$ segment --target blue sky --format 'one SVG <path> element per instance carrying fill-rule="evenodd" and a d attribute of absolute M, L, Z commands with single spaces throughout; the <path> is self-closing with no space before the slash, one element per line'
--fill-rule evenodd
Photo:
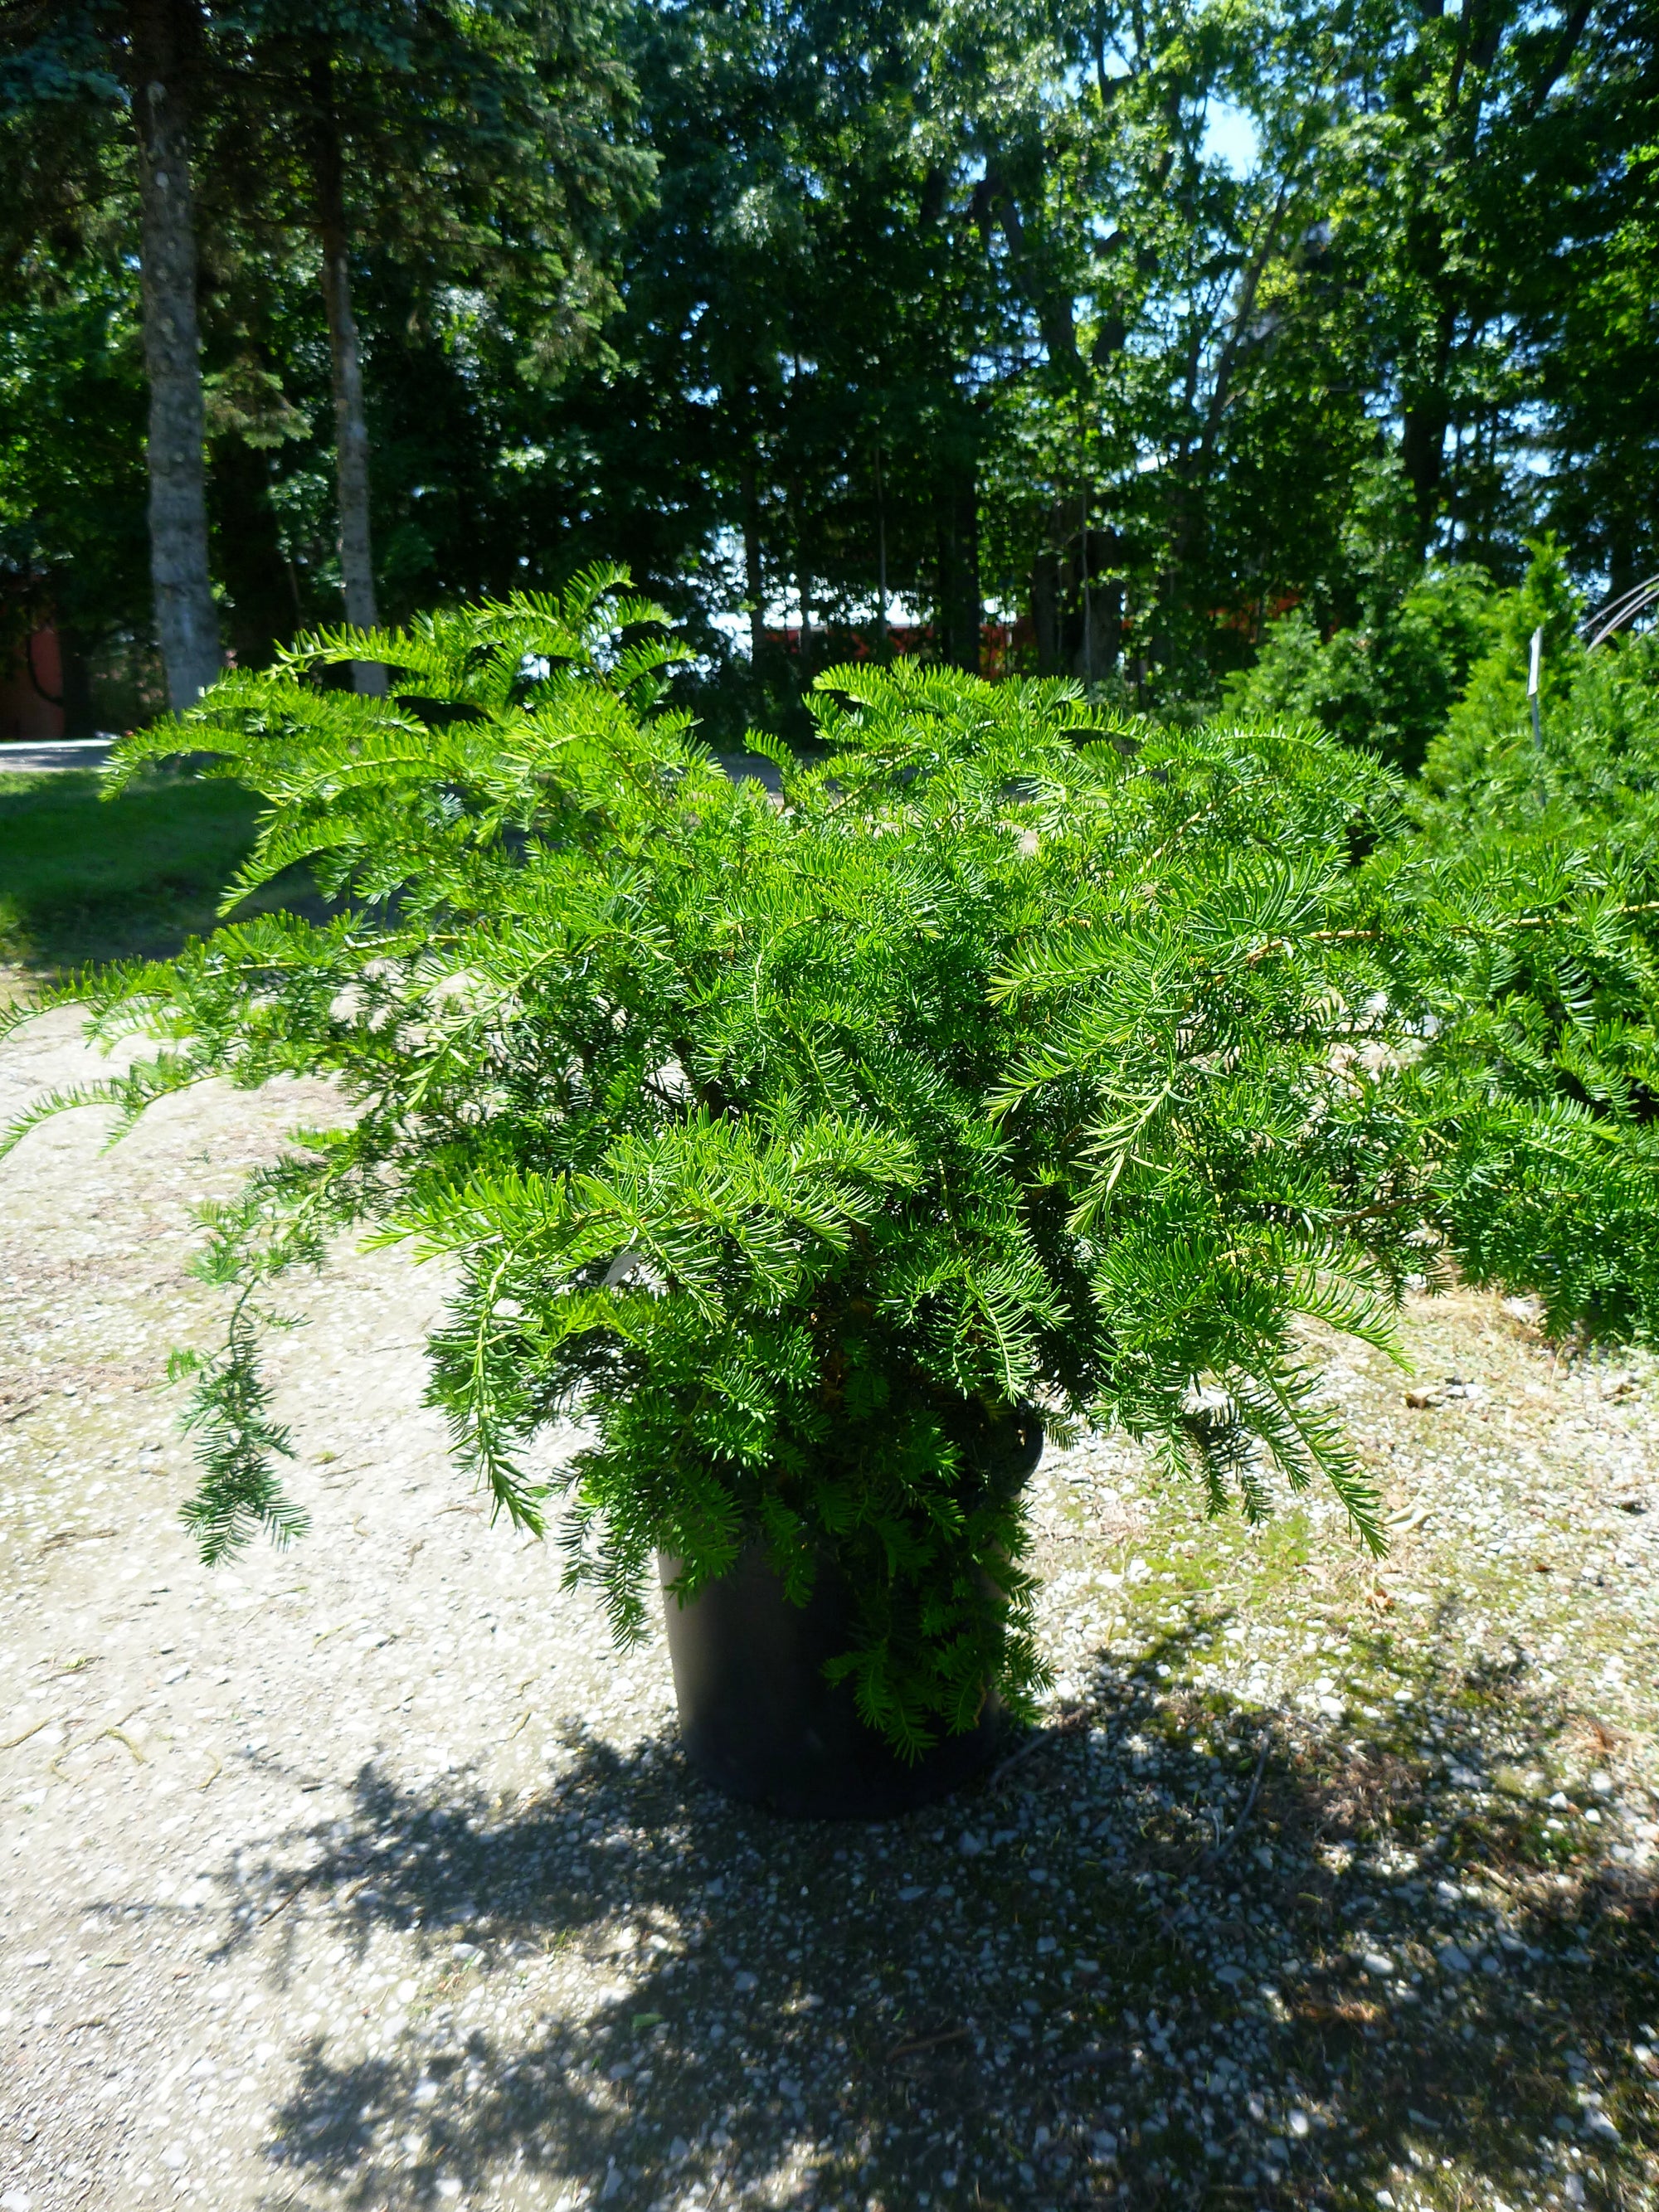
<path fill-rule="evenodd" d="M 1245 176 L 1254 168 L 1258 147 L 1254 125 L 1245 112 L 1223 100 L 1212 99 L 1207 108 L 1203 149 L 1205 155 L 1219 160 L 1237 176 Z"/>

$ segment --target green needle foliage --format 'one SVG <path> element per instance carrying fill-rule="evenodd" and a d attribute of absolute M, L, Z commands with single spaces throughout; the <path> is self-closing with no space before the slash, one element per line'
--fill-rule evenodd
<path fill-rule="evenodd" d="M 561 1493 L 569 1579 L 597 1582 L 623 1636 L 641 1625 L 659 1553 L 692 1593 L 759 1537 L 799 1598 L 831 1557 L 858 1595 L 856 1636 L 839 1662 L 868 1721 L 908 1753 L 974 1722 L 992 1685 L 1020 1706 L 1040 1684 L 1024 1515 L 998 1470 L 1012 1409 L 1034 1401 L 1054 1433 L 1089 1419 L 1149 1441 L 1206 1509 L 1267 1512 L 1277 1480 L 1334 1485 L 1362 1540 L 1378 1547 L 1376 1493 L 1318 1389 L 1316 1322 L 1394 1352 L 1401 1290 L 1458 1254 L 1479 1276 L 1545 1290 L 1558 1321 L 1651 1328 L 1659 1291 L 1639 1255 L 1656 1200 L 1640 1082 L 1568 1096 L 1563 1039 L 1589 988 L 1651 1007 L 1645 889 L 1568 856 L 1547 881 L 1445 862 L 1404 833 L 1393 774 L 1310 727 L 1153 732 L 1103 725 L 1067 683 L 988 684 L 917 664 L 830 669 L 817 682 L 816 764 L 754 736 L 781 771 L 781 799 L 725 775 L 664 694 L 678 652 L 619 569 L 594 569 L 557 599 L 521 596 L 385 633 L 309 638 L 264 675 L 231 674 L 180 724 L 127 740 L 119 773 L 186 743 L 265 798 L 259 843 L 226 902 L 301 860 L 346 910 L 325 925 L 276 914 L 224 928 L 173 963 L 116 969 L 78 986 L 100 1037 L 143 1030 L 160 1045 L 125 1076 L 35 1109 L 102 1095 L 132 1116 L 161 1093 L 210 1076 L 333 1078 L 343 1110 L 215 1222 L 207 1270 L 241 1285 L 229 1349 L 198 1389 L 204 1479 L 191 1518 L 213 1553 L 262 1521 L 287 1534 L 252 1348 L 252 1295 L 348 1224 L 444 1259 L 454 1285 L 430 1381 L 461 1458 L 515 1522 L 539 1530 Z M 537 1468 L 538 1432 L 574 1414 L 586 1440 L 556 1482 Z M 386 700 L 319 686 L 321 672 L 356 659 L 394 670 Z"/>

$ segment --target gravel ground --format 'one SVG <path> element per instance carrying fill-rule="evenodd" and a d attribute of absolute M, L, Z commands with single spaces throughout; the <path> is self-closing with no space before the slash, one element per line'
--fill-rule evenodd
<path fill-rule="evenodd" d="M 195 1202 L 224 1194 L 321 1101 L 291 1087 L 251 1098 L 217 1087 L 165 1103 L 108 1153 L 95 1111 L 37 1128 L 0 1175 L 0 2208 L 564 2206 L 1158 2207 L 1659 2205 L 1659 1390 L 1652 1362 L 1565 1363 L 1518 1307 L 1461 1292 L 1409 1314 L 1413 1377 L 1341 1346 L 1331 1377 L 1391 1502 L 1395 1547 L 1380 1571 L 1363 1562 L 1322 1501 L 1259 1531 L 1202 1522 L 1115 1439 L 1049 1454 L 1034 1486 L 1055 1689 L 1049 1723 L 988 1785 L 888 1826 L 787 1825 L 719 1801 L 684 1769 L 661 1639 L 618 1657 L 592 1602 L 560 1595 L 551 1553 L 487 1522 L 420 1406 L 422 1336 L 443 1285 L 393 1256 L 344 1253 L 289 1301 L 305 1322 L 274 1352 L 311 1536 L 205 1572 L 176 1519 L 191 1474 L 163 1366 L 170 1345 L 212 1340 L 214 1296 L 186 1276 Z M 54 1015 L 0 1047 L 0 1114 L 88 1066 L 70 1019 Z"/>

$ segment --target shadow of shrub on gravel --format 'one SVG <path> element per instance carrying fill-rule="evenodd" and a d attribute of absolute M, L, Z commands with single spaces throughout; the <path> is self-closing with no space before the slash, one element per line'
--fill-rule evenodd
<path fill-rule="evenodd" d="M 625 1759 L 578 1737 L 541 1798 L 502 1814 L 479 1799 L 401 1792 L 371 1769 L 358 1778 L 354 1817 L 312 1834 L 307 1889 L 350 1944 L 392 1929 L 443 1969 L 434 2004 L 358 2062 L 308 2045 L 270 2135 L 285 2204 L 311 2182 L 336 2201 L 399 2212 L 520 2178 L 507 2202 L 836 2205 L 1364 2206 L 1650 2202 L 1659 2148 L 1650 2087 L 1630 2050 L 1659 2025 L 1659 1921 L 1653 1865 L 1626 1836 L 1653 1813 L 1604 1774 L 1599 1828 L 1547 1796 L 1582 1751 L 1612 1769 L 1618 1746 L 1531 1689 L 1523 1664 L 1465 1668 L 1445 1637 L 1407 1674 L 1379 1632 L 1366 1668 L 1401 1694 L 1343 1717 L 1237 1705 L 1193 1682 L 1216 1619 L 1198 1623 L 1130 1672 L 1103 1658 L 1087 1697 L 986 1786 L 886 1828 L 788 1824 L 725 1802 L 693 1781 L 671 1742 Z M 252 1930 L 270 1889 L 248 1876 L 237 1924 Z"/>

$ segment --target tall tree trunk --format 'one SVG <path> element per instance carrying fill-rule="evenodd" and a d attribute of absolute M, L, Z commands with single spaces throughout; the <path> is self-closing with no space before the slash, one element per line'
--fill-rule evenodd
<path fill-rule="evenodd" d="M 349 235 L 345 213 L 343 159 L 331 59 L 321 55 L 312 61 L 310 75 L 314 135 L 314 175 L 323 292 L 330 339 L 336 436 L 340 557 L 347 623 L 358 629 L 375 629 L 379 620 L 373 564 L 369 499 L 369 450 L 359 341 L 350 297 Z M 353 662 L 354 687 L 358 692 L 383 696 L 386 690 L 386 671 L 379 662 Z"/>
<path fill-rule="evenodd" d="M 810 680 L 812 647 L 811 618 L 811 580 L 808 565 L 805 525 L 801 520 L 801 501 L 798 484 L 790 504 L 795 519 L 794 539 L 795 577 L 799 610 L 798 657 L 803 679 Z"/>
<path fill-rule="evenodd" d="M 942 647 L 945 661 L 976 675 L 980 669 L 981 616 L 979 567 L 977 481 L 975 462 L 968 455 L 955 465 L 949 482 L 940 489 L 936 503 L 939 559 L 939 598 Z"/>
<path fill-rule="evenodd" d="M 1447 295 L 1449 284 L 1442 241 L 1437 233 L 1426 235 L 1419 250 L 1419 266 L 1425 283 L 1438 297 L 1431 349 L 1425 362 L 1416 362 L 1403 410 L 1401 458 L 1412 492 L 1417 556 L 1423 559 L 1431 547 L 1445 501 L 1445 446 L 1454 420 L 1449 396 L 1449 381 L 1456 333 L 1456 309 Z"/>
<path fill-rule="evenodd" d="M 1079 538 L 1079 645 L 1073 663 L 1073 672 L 1090 683 L 1100 682 L 1115 666 L 1121 645 L 1122 598 L 1121 580 L 1104 573 L 1118 558 L 1117 538 L 1114 529 L 1091 527 Z"/>
<path fill-rule="evenodd" d="M 877 659 L 884 665 L 892 659 L 892 642 L 890 622 L 890 596 L 888 574 L 886 524 L 881 440 L 878 434 L 875 449 L 875 487 L 877 511 L 878 616 L 878 619 Z"/>
<path fill-rule="evenodd" d="M 765 647 L 764 588 L 757 471 L 752 460 L 744 464 L 741 471 L 745 592 L 749 612 L 751 667 L 758 667 Z"/>
<path fill-rule="evenodd" d="M 65 737 L 74 738 L 95 735 L 95 719 L 90 672 L 84 636 L 74 624 L 60 623 L 58 628 Z"/>
<path fill-rule="evenodd" d="M 1050 677 L 1061 673 L 1064 667 L 1065 636 L 1064 605 L 1066 590 L 1062 550 L 1065 538 L 1066 514 L 1064 503 L 1057 498 L 1050 505 L 1044 520 L 1044 539 L 1034 558 L 1031 577 L 1031 611 L 1039 676 Z"/>
<path fill-rule="evenodd" d="M 1438 389 L 1425 395 L 1421 404 L 1404 410 L 1401 457 L 1412 491 L 1416 553 L 1423 558 L 1431 545 L 1439 516 L 1444 468 L 1445 440 L 1449 425 L 1449 411 Z"/>
<path fill-rule="evenodd" d="M 1033 561 L 1030 591 L 1031 613 L 1039 676 L 1050 677 L 1059 673 L 1061 665 L 1061 595 L 1060 556 L 1051 544 L 1040 547 Z"/>
<path fill-rule="evenodd" d="M 216 678 L 222 665 L 218 619 L 210 583 L 204 442 L 204 422 L 197 304 L 197 253 L 190 159 L 189 77 L 195 21 L 185 0 L 130 0 L 128 15 L 133 115 L 139 160 L 143 339 L 149 397 L 147 452 L 151 562 L 155 621 L 170 704 L 176 712 L 191 705 Z"/>

